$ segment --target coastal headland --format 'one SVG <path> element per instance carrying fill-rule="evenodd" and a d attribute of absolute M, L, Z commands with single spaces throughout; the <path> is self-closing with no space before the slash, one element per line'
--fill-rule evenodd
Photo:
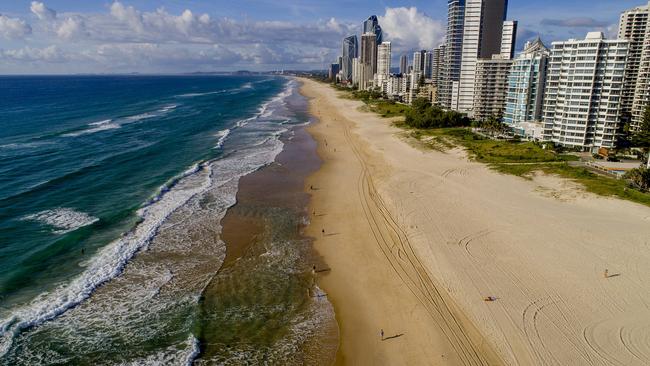
<path fill-rule="evenodd" d="M 469 159 L 463 150 L 433 151 L 408 140 L 390 120 L 360 109 L 362 102 L 342 98 L 329 85 L 302 78 L 301 93 L 310 99 L 310 112 L 317 121 L 307 129 L 318 143 L 318 153 L 323 161 L 321 168 L 307 179 L 305 190 L 311 194 L 309 235 L 313 237 L 316 251 L 322 256 L 328 270 L 317 273 L 318 282 L 333 303 L 340 330 L 340 341 L 336 364 L 363 365 L 650 365 L 650 281 L 650 209 L 641 205 L 586 193 L 578 184 L 557 177 L 540 175 L 531 180 L 503 175 Z"/>

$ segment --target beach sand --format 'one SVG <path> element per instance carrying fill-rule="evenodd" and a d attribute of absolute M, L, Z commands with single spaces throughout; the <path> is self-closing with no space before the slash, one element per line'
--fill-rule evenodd
<path fill-rule="evenodd" d="M 309 128 L 323 160 L 322 168 L 308 179 L 306 189 L 312 195 L 309 233 L 331 271 L 319 274 L 319 283 L 333 303 L 340 329 L 339 364 L 364 365 L 489 365 L 650 365 L 650 208 L 617 199 L 599 197 L 585 192 L 572 182 L 543 175 L 530 180 L 499 174 L 478 163 L 469 161 L 461 149 L 444 152 L 422 149 L 400 137 L 400 130 L 373 113 L 360 111 L 362 102 L 338 98 L 337 92 L 327 85 L 303 79 L 302 93 L 310 98 L 310 112 L 320 121 Z M 387 337 L 399 336 L 381 341 L 381 328 Z M 484 302 L 486 296 L 496 297 L 496 301 Z"/>

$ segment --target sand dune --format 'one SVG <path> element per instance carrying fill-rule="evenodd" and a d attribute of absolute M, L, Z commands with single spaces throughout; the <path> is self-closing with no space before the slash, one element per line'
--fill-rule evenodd
<path fill-rule="evenodd" d="M 312 97 L 311 110 L 321 121 L 311 128 L 325 165 L 307 183 L 314 186 L 312 205 L 315 212 L 309 230 L 316 239 L 316 247 L 333 271 L 318 280 L 333 301 L 341 329 L 340 363 L 352 364 L 571 365 L 650 365 L 650 208 L 632 203 L 599 197 L 584 192 L 575 184 L 558 178 L 541 176 L 531 181 L 495 173 L 480 164 L 468 161 L 462 151 L 439 152 L 419 149 L 398 137 L 399 130 L 374 114 L 358 111 L 361 102 L 337 98 L 337 92 L 326 85 L 304 80 L 303 94 Z M 378 332 L 382 327 L 388 336 L 404 335 L 381 342 Z M 484 302 L 485 296 L 496 296 L 496 301 Z"/>

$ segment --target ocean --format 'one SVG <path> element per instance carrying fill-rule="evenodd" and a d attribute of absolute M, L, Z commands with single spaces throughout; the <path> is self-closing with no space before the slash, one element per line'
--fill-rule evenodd
<path fill-rule="evenodd" d="M 307 199 L 301 189 L 302 179 L 318 165 L 311 139 L 302 129 L 309 121 L 305 99 L 298 94 L 296 80 L 269 76 L 25 76 L 0 78 L 0 364 L 22 365 L 43 364 L 113 365 L 142 364 L 329 364 L 336 350 L 336 330 L 332 307 L 314 283 L 310 267 L 315 260 L 310 241 L 300 232 L 308 220 Z M 224 240 L 228 231 L 232 241 Z"/>

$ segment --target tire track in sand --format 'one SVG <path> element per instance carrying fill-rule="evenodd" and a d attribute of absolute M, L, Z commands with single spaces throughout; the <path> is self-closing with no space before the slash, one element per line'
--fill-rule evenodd
<path fill-rule="evenodd" d="M 339 115 L 342 124 L 345 138 L 361 167 L 361 171 L 357 181 L 357 189 L 365 217 L 370 227 L 376 242 L 394 270 L 409 289 L 419 300 L 447 339 L 463 365 L 484 365 L 502 364 L 495 352 L 486 344 L 483 338 L 470 322 L 466 319 L 453 303 L 448 294 L 435 283 L 415 253 L 411 244 L 406 234 L 386 207 L 384 201 L 378 193 L 372 176 L 369 171 L 369 166 L 354 138 L 351 134 L 350 127 L 351 122 Z"/>

